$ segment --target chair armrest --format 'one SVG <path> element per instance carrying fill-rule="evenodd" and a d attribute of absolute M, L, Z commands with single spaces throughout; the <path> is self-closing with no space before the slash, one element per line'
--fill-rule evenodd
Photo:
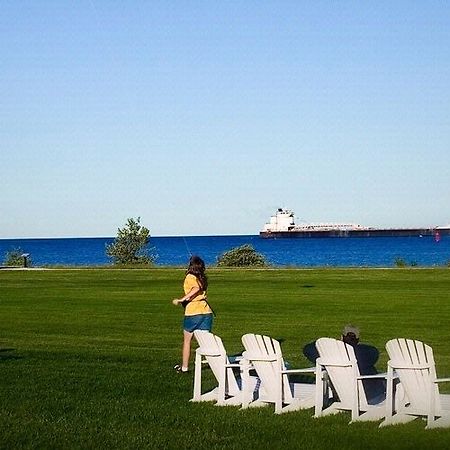
<path fill-rule="evenodd" d="M 438 379 L 434 380 L 435 383 L 444 382 L 450 382 L 450 378 L 440 378 L 442 379 Z"/>
<path fill-rule="evenodd" d="M 238 363 L 226 363 L 225 366 L 227 368 L 234 368 L 232 367 L 238 368 L 242 367 L 242 365 Z"/>

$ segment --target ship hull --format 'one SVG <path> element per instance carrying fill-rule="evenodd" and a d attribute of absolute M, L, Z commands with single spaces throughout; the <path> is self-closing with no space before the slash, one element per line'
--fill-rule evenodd
<path fill-rule="evenodd" d="M 408 229 L 376 229 L 354 230 L 316 230 L 310 231 L 306 230 L 282 231 L 260 231 L 260 237 L 265 238 L 343 238 L 350 238 L 385 237 L 401 237 L 446 236 L 450 235 L 450 228 L 441 229 L 427 228 L 412 228 Z"/>

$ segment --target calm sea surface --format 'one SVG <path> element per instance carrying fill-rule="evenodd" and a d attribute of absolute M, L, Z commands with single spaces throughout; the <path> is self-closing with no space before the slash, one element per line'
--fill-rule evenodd
<path fill-rule="evenodd" d="M 223 252 L 244 244 L 249 244 L 266 257 L 271 264 L 278 266 L 301 266 L 305 267 L 340 266 L 394 267 L 396 258 L 402 258 L 408 265 L 412 264 L 420 266 L 445 266 L 450 260 L 450 236 L 443 236 L 438 243 L 432 237 L 358 238 L 263 239 L 256 235 L 239 236 L 151 237 L 151 245 L 157 257 L 156 265 L 186 265 L 190 252 L 201 256 L 208 265 L 215 264 L 218 258 Z M 110 264 L 105 252 L 105 246 L 112 242 L 115 238 L 61 238 L 59 239 L 0 239 L 0 263 L 4 261 L 6 252 L 16 248 L 26 253 L 30 253 L 33 266 L 52 265 L 66 265 L 77 266 Z"/>

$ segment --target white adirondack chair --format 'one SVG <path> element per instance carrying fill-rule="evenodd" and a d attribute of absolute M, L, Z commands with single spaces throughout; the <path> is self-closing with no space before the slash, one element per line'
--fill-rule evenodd
<path fill-rule="evenodd" d="M 420 341 L 401 338 L 387 341 L 386 347 L 390 360 L 388 364 L 388 380 L 386 418 L 379 426 L 409 422 L 419 417 L 427 417 L 427 428 L 450 427 L 450 395 L 439 394 L 438 382 L 450 381 L 450 378 L 437 379 L 432 348 Z M 395 394 L 391 384 L 395 373 L 398 377 L 404 390 L 405 401 L 399 406 L 392 406 L 395 401 Z"/>
<path fill-rule="evenodd" d="M 190 400 L 194 402 L 211 401 L 216 401 L 218 406 L 233 405 L 241 405 L 246 395 L 251 400 L 257 387 L 257 379 L 254 377 L 248 377 L 246 387 L 250 392 L 243 392 L 241 378 L 236 376 L 233 370 L 242 366 L 238 363 L 231 363 L 228 357 L 221 338 L 207 331 L 195 330 L 194 335 L 200 347 L 196 348 L 193 398 Z M 204 362 L 208 364 L 218 382 L 218 386 L 208 392 L 202 394 L 202 365 Z"/>
<path fill-rule="evenodd" d="M 386 377 L 382 374 L 361 376 L 358 367 L 353 347 L 341 341 L 331 338 L 320 338 L 315 343 L 320 357 L 316 360 L 316 389 L 315 418 L 344 411 L 351 411 L 351 422 L 362 421 L 379 420 L 385 416 L 385 395 L 380 395 L 374 398 L 368 399 L 362 383 L 363 379 Z M 335 399 L 330 405 L 324 403 L 324 395 L 327 391 L 327 383 L 331 383 L 331 387 Z"/>
<path fill-rule="evenodd" d="M 280 345 L 278 341 L 267 336 L 251 334 L 247 334 L 242 337 L 242 342 L 245 349 L 243 356 L 244 360 L 253 367 L 261 383 L 258 393 L 258 398 L 252 402 L 247 402 L 243 404 L 243 408 L 250 407 L 263 406 L 271 403 L 275 403 L 275 413 L 279 414 L 285 412 L 314 407 L 315 389 L 315 385 L 306 383 L 290 383 L 288 378 L 289 374 L 300 373 L 314 373 L 315 368 L 301 369 L 286 369 Z M 245 370 L 243 379 L 246 384 L 248 370 Z"/>

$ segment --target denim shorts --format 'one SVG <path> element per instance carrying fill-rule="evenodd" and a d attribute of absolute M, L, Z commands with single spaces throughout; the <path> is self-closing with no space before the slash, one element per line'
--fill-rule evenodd
<path fill-rule="evenodd" d="M 213 314 L 209 313 L 210 314 L 201 314 L 189 316 L 184 317 L 183 325 L 183 329 L 188 332 L 192 332 L 196 330 L 202 330 L 211 331 L 212 327 L 213 318 Z"/>

